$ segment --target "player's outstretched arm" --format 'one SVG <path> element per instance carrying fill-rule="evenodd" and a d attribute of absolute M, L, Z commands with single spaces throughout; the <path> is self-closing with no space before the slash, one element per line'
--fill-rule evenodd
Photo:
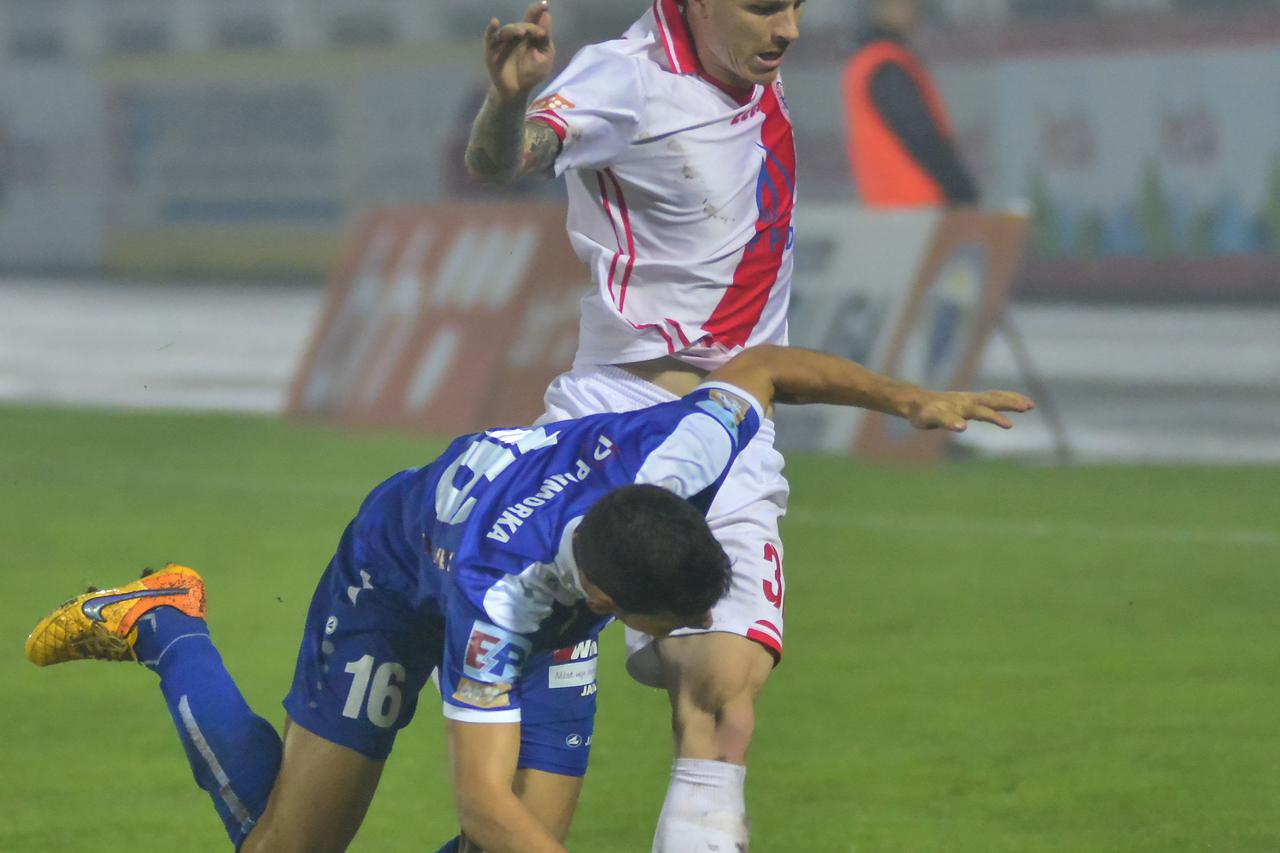
<path fill-rule="evenodd" d="M 490 20 L 484 35 L 484 54 L 491 85 L 473 125 L 465 156 L 467 168 L 474 177 L 486 183 L 505 183 L 522 174 L 547 173 L 560 149 L 560 140 L 550 128 L 540 122 L 526 122 L 524 117 L 530 93 L 548 78 L 554 61 L 555 50 L 551 30 L 551 15 L 546 3 L 539 0 L 528 8 L 521 22 L 503 25 L 495 18 Z"/>
<path fill-rule="evenodd" d="M 449 719 L 447 726 L 454 796 L 462 829 L 469 842 L 489 853 L 566 853 L 565 849 L 513 792 L 512 787 L 520 746 L 520 724 L 514 723 L 463 722 Z"/>
<path fill-rule="evenodd" d="M 766 407 L 776 402 L 797 404 L 820 403 L 860 407 L 904 418 L 919 429 L 942 428 L 957 432 L 964 430 L 969 420 L 983 421 L 1008 429 L 1013 425 L 1001 412 L 1024 412 L 1034 408 L 1034 403 L 1022 394 L 1009 391 L 965 392 L 936 392 L 881 375 L 847 359 L 800 348 L 766 345 L 745 350 L 706 378 L 732 384 L 755 396 Z"/>

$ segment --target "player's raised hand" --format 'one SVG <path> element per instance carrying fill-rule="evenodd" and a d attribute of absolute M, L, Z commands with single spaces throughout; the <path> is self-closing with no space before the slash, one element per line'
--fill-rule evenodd
<path fill-rule="evenodd" d="M 484 34 L 484 54 L 491 81 L 502 99 L 525 97 L 549 77 L 554 60 L 555 50 L 552 34 L 552 17 L 545 0 L 536 0 L 527 9 L 522 21 L 503 25 L 497 18 L 491 19 Z"/>
<path fill-rule="evenodd" d="M 1014 425 L 1000 412 L 1026 412 L 1034 407 L 1034 402 L 1020 393 L 1008 391 L 967 392 L 931 392 L 926 392 L 911 406 L 907 418 L 914 427 L 921 429 L 932 429 L 941 428 L 956 432 L 964 431 L 968 421 L 973 420 L 990 423 L 1009 430 Z"/>

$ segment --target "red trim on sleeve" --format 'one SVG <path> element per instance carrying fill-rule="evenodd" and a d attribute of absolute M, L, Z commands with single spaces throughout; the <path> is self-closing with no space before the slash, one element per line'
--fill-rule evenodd
<path fill-rule="evenodd" d="M 526 121 L 534 121 L 548 125 L 562 142 L 565 140 L 567 133 L 567 124 L 561 117 L 548 110 L 526 115 Z"/>

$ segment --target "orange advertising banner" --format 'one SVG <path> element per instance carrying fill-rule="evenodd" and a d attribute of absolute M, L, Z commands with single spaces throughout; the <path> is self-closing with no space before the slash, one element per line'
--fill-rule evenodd
<path fill-rule="evenodd" d="M 591 282 L 569 245 L 563 229 L 563 204 L 530 202 L 385 209 L 370 214 L 356 226 L 334 273 L 326 308 L 292 388 L 289 409 L 294 416 L 332 418 L 349 424 L 396 427 L 452 435 L 494 425 L 528 423 L 542 412 L 542 392 L 553 377 L 570 366 L 577 336 L 577 301 Z"/>
<path fill-rule="evenodd" d="M 330 419 L 353 425 L 389 427 L 451 436 L 489 427 L 527 425 L 543 412 L 543 392 L 554 376 L 570 368 L 576 347 L 580 298 L 592 285 L 563 231 L 564 207 L 559 203 L 523 202 L 384 209 L 358 222 L 334 271 L 326 307 L 291 390 L 289 412 L 296 417 Z M 1027 225 L 1023 217 L 979 212 L 934 213 L 876 219 L 844 206 L 826 210 L 810 230 L 819 240 L 807 249 L 824 261 L 797 275 L 798 310 L 793 311 L 792 342 L 855 358 L 880 372 L 934 388 L 966 388 L 1003 307 Z M 893 459 L 940 459 L 948 434 L 913 430 L 904 422 L 859 410 L 785 407 L 778 412 L 780 447 Z"/>

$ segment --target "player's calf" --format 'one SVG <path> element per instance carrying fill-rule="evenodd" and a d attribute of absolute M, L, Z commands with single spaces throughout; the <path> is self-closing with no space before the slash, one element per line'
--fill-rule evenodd
<path fill-rule="evenodd" d="M 766 649 L 755 642 L 734 634 L 713 632 L 666 638 L 658 641 L 658 652 L 664 683 L 670 697 L 673 713 L 673 728 L 677 757 L 713 759 L 744 765 L 754 728 L 754 703 L 773 667 L 774 659 Z"/>
<path fill-rule="evenodd" d="M 677 756 L 654 838 L 653 853 L 699 853 L 712 850 L 747 851 L 750 835 L 744 796 L 746 755 L 754 729 L 754 702 L 773 667 L 774 657 L 758 643 L 733 634 L 708 633 L 662 639 L 657 647 L 664 680 L 671 698 Z"/>

